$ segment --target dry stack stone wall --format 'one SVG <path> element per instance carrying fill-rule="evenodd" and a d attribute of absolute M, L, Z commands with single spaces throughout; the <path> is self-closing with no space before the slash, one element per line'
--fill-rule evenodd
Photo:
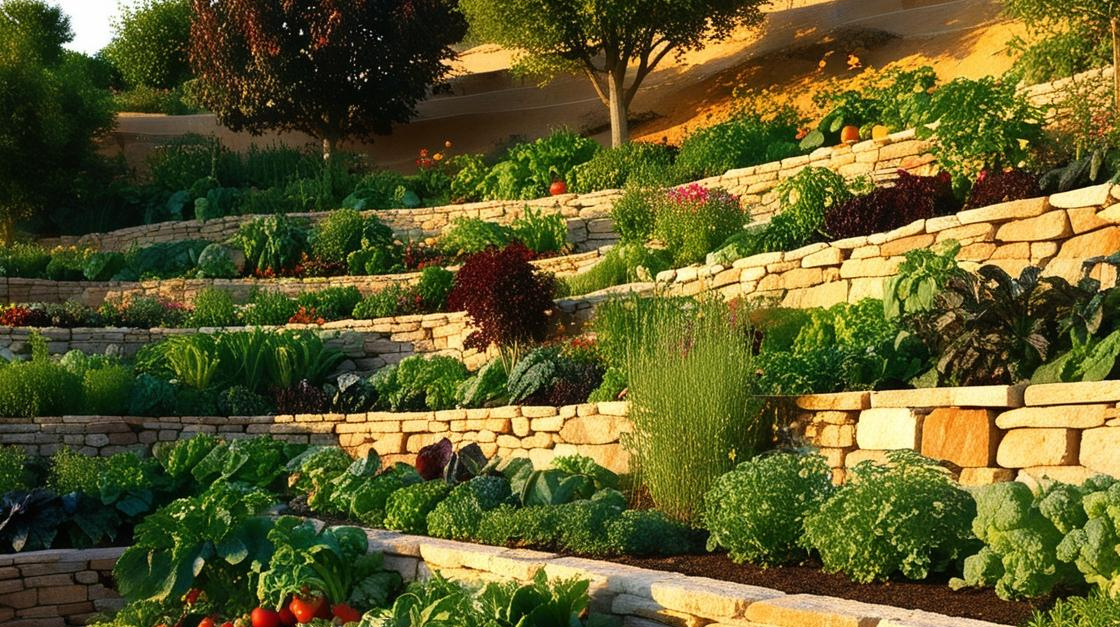
<path fill-rule="evenodd" d="M 174 302 L 192 303 L 199 292 L 208 288 L 217 288 L 229 292 L 236 302 L 247 302 L 256 290 L 274 291 L 292 296 L 329 287 L 355 287 L 365 296 L 395 284 L 410 285 L 418 281 L 422 273 L 412 273 L 363 276 L 261 279 L 251 278 L 223 279 L 193 279 L 183 278 L 152 280 L 135 282 L 119 281 L 54 281 L 50 280 L 0 277 L 0 303 L 58 303 L 70 301 L 96 307 L 107 300 L 125 299 L 137 296 L 154 296 Z M 531 263 L 544 271 L 560 276 L 576 274 L 596 264 L 605 252 L 599 248 L 588 252 L 536 260 Z"/>
<path fill-rule="evenodd" d="M 40 551 L 23 554 L 0 555 L 0 625 L 7 627 L 62 627 L 83 625 L 95 614 L 119 609 L 124 603 L 112 588 L 112 569 L 124 548 L 103 548 L 105 549 L 73 550 L 67 549 Z"/>
<path fill-rule="evenodd" d="M 657 282 L 673 295 L 692 295 L 715 290 L 728 299 L 742 297 L 771 299 L 786 307 L 804 308 L 858 301 L 867 297 L 882 298 L 884 279 L 894 275 L 906 252 L 953 241 L 962 245 L 958 260 L 980 264 L 994 264 L 1016 275 L 1027 265 L 1043 266 L 1045 275 L 1056 275 L 1076 282 L 1086 259 L 1120 252 L 1120 186 L 1105 184 L 1041 198 L 1016 201 L 960 212 L 949 216 L 920 220 L 889 232 L 809 245 L 793 251 L 765 253 L 737 260 L 730 265 L 696 265 L 658 273 Z M 1115 284 L 1115 269 L 1104 265 L 1096 267 L 1095 275 L 1105 286 Z"/>
<path fill-rule="evenodd" d="M 343 320 L 322 325 L 292 324 L 279 327 L 260 327 L 264 329 L 312 330 L 319 334 L 327 346 L 340 350 L 345 358 L 336 372 L 354 372 L 367 375 L 414 354 L 436 354 L 449 355 L 464 361 L 471 370 L 481 367 L 493 355 L 463 346 L 472 330 L 465 312 L 404 316 L 371 320 Z M 46 328 L 0 327 L 0 358 L 30 355 L 30 333 L 37 332 L 46 339 L 51 354 L 64 354 L 71 350 L 80 350 L 89 354 L 104 354 L 112 352 L 125 356 L 132 356 L 143 346 L 177 335 L 225 331 L 244 332 L 248 327 L 211 328 L 151 329 L 117 328 Z"/>
<path fill-rule="evenodd" d="M 300 443 L 340 445 L 355 456 L 364 455 L 371 447 L 388 460 L 412 462 L 419 449 L 446 437 L 454 443 L 478 443 L 488 456 L 529 457 L 538 465 L 546 465 L 557 455 L 582 454 L 615 471 L 626 472 L 629 458 L 618 442 L 620 434 L 630 430 L 625 402 L 606 402 L 557 407 L 512 406 L 481 409 L 459 409 L 433 412 L 287 415 L 250 417 L 164 417 L 158 418 L 86 416 L 43 417 L 32 419 L 0 419 L 0 444 L 20 445 L 33 454 L 50 455 L 63 445 L 86 454 L 105 456 L 126 451 L 146 452 L 155 442 L 185 439 L 199 432 L 234 438 L 270 434 L 279 439 Z"/>

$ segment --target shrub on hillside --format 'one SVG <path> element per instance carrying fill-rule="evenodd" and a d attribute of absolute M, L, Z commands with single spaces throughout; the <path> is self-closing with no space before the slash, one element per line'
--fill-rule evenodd
<path fill-rule="evenodd" d="M 600 151 L 589 161 L 573 168 L 569 177 L 569 190 L 578 193 L 586 193 L 601 190 L 621 188 L 631 185 L 669 185 L 675 183 L 672 167 L 677 149 L 664 144 L 633 142 L 619 147 Z"/>
<path fill-rule="evenodd" d="M 655 203 L 653 235 L 661 241 L 672 256 L 674 266 L 679 267 L 703 261 L 706 254 L 728 239 L 741 231 L 748 218 L 740 205 L 739 198 L 721 189 L 709 189 L 694 183 L 686 186 L 669 190 Z"/>
<path fill-rule="evenodd" d="M 721 175 L 729 170 L 777 161 L 797 154 L 801 151 L 794 140 L 798 131 L 799 115 L 792 107 L 779 107 L 774 112 L 764 113 L 751 109 L 745 110 L 729 120 L 691 133 L 682 144 L 674 166 L 678 180 L 692 180 Z"/>

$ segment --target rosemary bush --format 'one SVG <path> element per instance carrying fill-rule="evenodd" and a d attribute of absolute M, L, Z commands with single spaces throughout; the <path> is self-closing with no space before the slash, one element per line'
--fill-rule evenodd
<path fill-rule="evenodd" d="M 630 383 L 631 417 L 635 430 L 626 443 L 637 465 L 639 480 L 647 487 L 658 508 L 670 516 L 685 521 L 697 520 L 703 511 L 703 497 L 719 477 L 733 468 L 737 459 L 748 459 L 756 453 L 769 431 L 762 417 L 762 403 L 754 397 L 752 357 L 749 336 L 737 327 L 729 309 L 720 301 L 707 301 L 688 309 L 657 308 L 645 322 L 651 326 L 637 333 L 642 339 L 628 355 Z"/>

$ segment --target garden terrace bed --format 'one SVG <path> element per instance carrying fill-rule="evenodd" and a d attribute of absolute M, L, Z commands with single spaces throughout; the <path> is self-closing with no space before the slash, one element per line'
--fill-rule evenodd
<path fill-rule="evenodd" d="M 328 287 L 355 287 L 365 296 L 395 284 L 414 285 L 420 278 L 420 272 L 411 273 L 382 275 L 260 279 L 256 278 L 220 279 L 199 279 L 177 278 L 134 282 L 112 281 L 54 281 L 50 280 L 0 277 L 0 302 L 11 304 L 20 303 L 60 303 L 70 301 L 96 307 L 107 300 L 141 296 L 153 296 L 175 302 L 192 302 L 199 292 L 208 288 L 217 288 L 229 292 L 235 301 L 246 302 L 255 290 L 266 290 L 279 292 L 291 296 Z M 604 252 L 597 249 L 588 252 L 542 259 L 530 262 L 539 269 L 561 276 L 574 274 L 594 264 Z"/>
<path fill-rule="evenodd" d="M 730 267 L 718 264 L 709 266 L 697 265 L 658 273 L 657 280 L 673 295 L 692 295 L 715 290 L 728 299 L 740 297 L 775 299 L 784 307 L 808 308 L 882 297 L 884 279 L 895 274 L 906 252 L 953 240 L 961 245 L 959 261 L 994 264 L 1016 275 L 1027 265 L 1043 266 L 1045 275 L 1061 276 L 1074 282 L 1080 277 L 1083 263 L 1088 258 L 1110 255 L 1120 250 L 1120 186 L 1105 184 L 1040 198 L 1016 201 L 961 212 L 953 215 L 918 221 L 889 232 L 809 245 L 793 251 L 765 253 L 737 260 Z M 1099 266 L 1095 275 L 1107 287 L 1115 282 L 1115 272 L 1111 267 Z"/>
<path fill-rule="evenodd" d="M 31 453 L 49 455 L 66 444 L 84 454 L 106 456 L 125 451 L 146 452 L 154 442 L 188 438 L 197 433 L 212 433 L 231 438 L 271 434 L 276 438 L 299 443 L 338 445 L 354 456 L 364 455 L 372 448 L 388 461 L 413 461 L 418 450 L 445 437 L 455 443 L 478 443 L 487 456 L 528 457 L 543 468 L 557 455 L 582 454 L 618 473 L 628 470 L 628 456 L 618 443 L 619 434 L 630 429 L 626 416 L 628 405 L 622 401 L 554 407 L 511 406 L 492 408 L 400 413 L 383 412 L 235 417 L 155 417 L 83 416 L 43 417 L 31 419 L 0 419 L 0 444 L 21 445 Z"/>
<path fill-rule="evenodd" d="M 85 550 L 63 549 L 40 551 L 22 554 L 0 555 L 0 623 L 10 627 L 58 627 L 84 625 L 90 617 L 98 613 L 119 609 L 123 603 L 113 588 L 112 569 L 124 548 L 102 548 Z"/>
<path fill-rule="evenodd" d="M 789 424 L 791 435 L 818 449 L 829 462 L 835 481 L 842 481 L 850 468 L 866 460 L 885 461 L 888 450 L 912 449 L 945 462 L 965 485 L 980 485 L 1015 479 L 1032 481 L 1044 476 L 1074 484 L 1099 473 L 1120 478 L 1120 459 L 1114 453 L 1120 445 L 1120 381 L 1009 386 L 1005 385 L 809 395 L 776 399 L 778 419 Z M 356 457 L 372 448 L 390 460 L 411 461 L 421 447 L 446 437 L 453 442 L 478 442 L 487 456 L 530 457 L 536 466 L 547 466 L 553 457 L 580 453 L 619 473 L 629 468 L 629 455 L 618 438 L 630 430 L 628 403 L 623 401 L 560 406 L 504 406 L 500 408 L 430 412 L 284 415 L 273 417 L 185 417 L 181 418 L 57 417 L 0 420 L 0 444 L 18 444 L 46 456 L 64 444 L 98 456 L 126 450 L 145 451 L 151 442 L 177 440 L 202 431 L 232 437 L 269 433 L 280 439 L 306 443 L 337 444 Z"/>
<path fill-rule="evenodd" d="M 488 361 L 488 353 L 463 347 L 470 330 L 465 312 L 401 316 L 371 320 L 342 320 L 321 325 L 297 324 L 260 328 L 268 330 L 315 330 L 328 346 L 340 350 L 345 358 L 337 371 L 370 375 L 386 365 L 393 364 L 413 354 L 434 353 L 449 355 L 461 360 L 473 371 Z M 30 335 L 37 332 L 46 338 L 48 350 L 53 354 L 64 354 L 71 350 L 79 350 L 89 354 L 105 354 L 113 346 L 122 356 L 132 356 L 143 346 L 161 341 L 171 336 L 247 330 L 251 327 L 193 328 L 60 328 L 0 327 L 0 355 L 30 355 Z"/>
<path fill-rule="evenodd" d="M 1032 481 L 1044 476 L 1076 484 L 1097 473 L 1120 477 L 1120 459 L 1114 453 L 1120 445 L 1120 381 L 1022 386 L 992 386 L 825 394 L 786 398 L 777 415 L 789 423 L 792 435 L 819 449 L 832 467 L 834 480 L 840 483 L 850 468 L 864 460 L 883 462 L 888 450 L 911 449 L 944 462 L 957 473 L 962 484 L 978 485 L 1015 479 Z M 267 434 L 293 442 L 340 445 L 353 455 L 362 455 L 371 448 L 390 460 L 412 462 L 420 448 L 446 437 L 453 442 L 478 442 L 487 456 L 528 457 L 538 466 L 546 466 L 554 457 L 579 453 L 619 473 L 629 469 L 629 455 L 620 442 L 620 435 L 630 431 L 627 402 L 607 402 L 553 407 L 522 406 L 401 413 L 382 412 L 244 417 L 132 417 L 74 416 L 0 420 L 0 444 L 18 444 L 37 454 L 49 455 L 61 445 L 71 445 L 88 454 L 108 455 L 125 450 L 143 451 L 155 441 L 172 441 L 201 432 L 233 437 Z"/>
<path fill-rule="evenodd" d="M 1028 604 L 1001 602 L 990 592 L 951 592 L 943 582 L 858 585 L 809 567 L 762 569 L 734 565 L 723 555 L 646 559 L 620 558 L 612 562 L 557 555 L 553 553 L 471 544 L 377 530 L 366 530 L 371 550 L 383 552 L 386 567 L 400 573 L 405 580 L 425 579 L 435 572 L 457 581 L 478 582 L 514 579 L 525 583 L 542 570 L 551 578 L 577 578 L 590 580 L 591 610 L 616 616 L 626 625 L 642 627 L 701 625 L 720 627 L 804 627 L 810 625 L 877 627 L 991 627 L 1018 622 L 1030 615 Z M 86 608 L 109 609 L 119 606 L 120 601 L 106 583 L 121 548 L 86 550 L 55 550 L 0 557 L 0 572 L 10 573 L 21 591 L 0 600 L 0 618 L 21 617 L 6 623 L 15 627 L 58 627 L 81 624 L 91 611 L 75 612 Z M 35 572 L 44 584 L 37 588 L 26 587 L 32 576 L 18 579 L 24 568 Z M 889 599 L 890 605 L 876 604 Z"/>
<path fill-rule="evenodd" d="M 776 196 L 770 192 L 781 182 L 809 166 L 826 167 L 848 177 L 870 175 L 879 180 L 891 178 L 900 167 L 923 175 L 931 169 L 932 157 L 928 154 L 929 142 L 915 139 L 914 130 L 908 130 L 890 135 L 886 139 L 818 149 L 811 154 L 726 172 L 722 175 L 697 181 L 705 187 L 720 187 L 740 197 L 744 206 L 750 208 L 755 220 L 768 219 L 777 209 Z M 593 249 L 616 240 L 608 214 L 613 204 L 622 194 L 622 190 L 612 189 L 583 194 L 571 194 L 528 201 L 495 201 L 428 208 L 367 211 L 366 215 L 376 215 L 403 237 L 434 237 L 457 218 L 478 218 L 507 225 L 523 214 L 526 207 L 559 213 L 569 219 L 569 241 L 579 250 Z M 123 251 L 134 245 L 139 246 L 190 239 L 222 241 L 234 235 L 241 224 L 261 216 L 244 215 L 226 217 L 203 222 L 197 220 L 159 223 L 85 235 L 42 239 L 42 245 L 88 245 L 103 251 Z M 316 222 L 326 217 L 328 212 L 288 214 Z"/>

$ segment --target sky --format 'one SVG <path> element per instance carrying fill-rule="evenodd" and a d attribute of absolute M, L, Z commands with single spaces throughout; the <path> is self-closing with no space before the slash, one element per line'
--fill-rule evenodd
<path fill-rule="evenodd" d="M 96 53 L 112 39 L 112 22 L 119 11 L 118 0 L 49 0 L 50 4 L 58 5 L 70 17 L 71 27 L 76 37 L 66 48 L 90 54 Z M 134 4 L 128 0 L 125 0 L 126 4 Z"/>

